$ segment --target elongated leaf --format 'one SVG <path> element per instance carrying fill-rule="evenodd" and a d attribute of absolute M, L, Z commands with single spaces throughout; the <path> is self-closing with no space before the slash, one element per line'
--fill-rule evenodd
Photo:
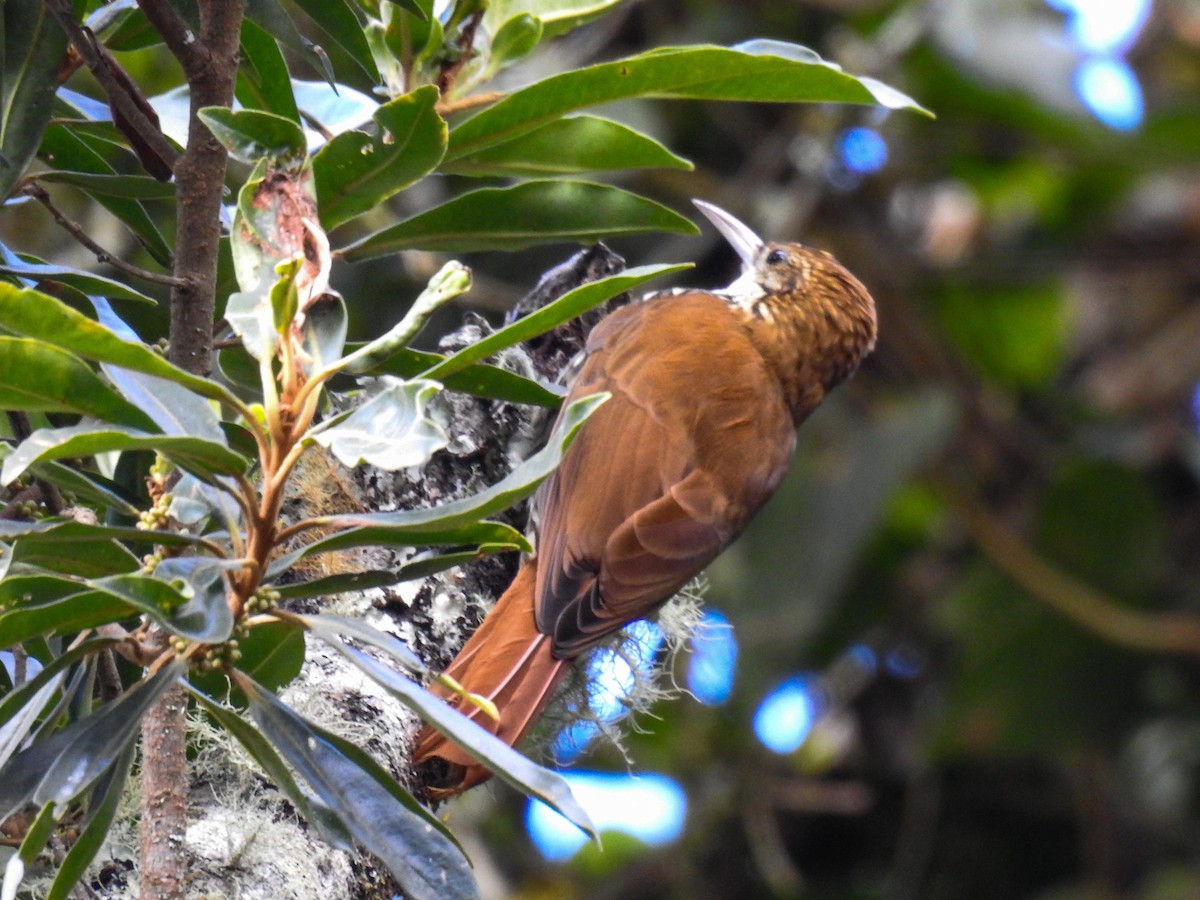
<path fill-rule="evenodd" d="M 555 385 L 543 384 L 490 364 L 477 363 L 445 376 L 442 380 L 445 388 L 480 397 L 554 408 L 561 404 L 563 390 Z M 404 348 L 363 373 L 390 374 L 406 378 L 415 377 L 435 367 L 447 357 L 440 354 Z M 363 345 L 349 345 L 348 349 L 352 351 Z"/>
<path fill-rule="evenodd" d="M 555 75 L 513 93 L 452 130 L 446 160 L 450 162 L 485 147 L 505 142 L 573 111 L 613 101 L 637 97 L 739 101 L 877 103 L 894 108 L 921 109 L 913 100 L 876 82 L 854 78 L 806 48 L 779 42 L 746 44 L 742 49 L 712 46 L 670 47 Z"/>
<path fill-rule="evenodd" d="M 246 19 L 255 23 L 265 32 L 272 36 L 303 59 L 307 61 L 314 71 L 319 72 L 329 85 L 334 85 L 334 74 L 327 55 L 324 50 L 310 41 L 301 34 L 291 16 L 278 0 L 246 0 Z M 282 113 L 282 109 L 273 111 Z"/>
<path fill-rule="evenodd" d="M 303 130 L 297 122 L 282 115 L 255 109 L 232 110 L 224 107 L 211 106 L 200 109 L 198 116 L 232 157 L 251 165 L 263 158 L 285 162 L 303 159 L 307 144 Z"/>
<path fill-rule="evenodd" d="M 539 310 L 518 320 L 483 339 L 464 348 L 423 373 L 425 377 L 440 380 L 463 369 L 473 363 L 505 348 L 529 339 L 577 316 L 615 296 L 655 278 L 685 270 L 691 266 L 685 265 L 654 265 L 637 267 L 581 285 Z"/>
<path fill-rule="evenodd" d="M 467 750 L 496 775 L 523 792 L 542 800 L 582 830 L 594 838 L 597 832 L 585 810 L 579 805 L 563 777 L 536 764 L 411 680 L 388 669 L 372 658 L 338 640 L 326 642 L 407 706 Z"/>
<path fill-rule="evenodd" d="M 85 524 L 72 519 L 48 518 L 35 521 L 0 520 L 0 540 L 10 541 L 21 538 L 23 545 L 42 542 L 68 545 L 106 539 L 148 544 L 160 544 L 170 547 L 187 547 L 196 545 L 201 539 L 197 536 L 175 531 L 144 530 L 131 527 L 95 525 Z"/>
<path fill-rule="evenodd" d="M 0 407 L 19 410 L 76 413 L 148 429 L 154 429 L 153 421 L 133 404 L 128 402 L 107 385 L 78 357 L 60 348 L 35 339 L 0 336 Z"/>
<path fill-rule="evenodd" d="M 26 684 L 4 700 L 6 708 L 20 694 L 20 705 L 12 705 L 11 711 L 0 721 L 0 769 L 23 744 L 58 690 L 65 675 L 56 670 L 53 676 Z"/>
<path fill-rule="evenodd" d="M 243 59 L 237 75 L 236 96 L 244 107 L 259 109 L 282 116 L 299 124 L 300 119 L 285 59 L 272 32 L 261 27 L 247 17 L 242 23 L 240 37 Z M 290 18 L 283 12 L 283 16 L 290 24 Z"/>
<path fill-rule="evenodd" d="M 134 572 L 140 568 L 142 562 L 123 543 L 98 535 L 66 543 L 49 540 L 22 540 L 17 542 L 10 553 L 12 563 L 19 564 L 20 571 L 46 571 L 91 578 Z"/>
<path fill-rule="evenodd" d="M 96 591 L 83 591 L 67 597 L 42 603 L 24 605 L 0 611 L 0 647 L 11 646 L 41 635 L 68 634 L 129 618 L 132 612 L 129 606 L 114 596 Z"/>
<path fill-rule="evenodd" d="M 564 409 L 546 447 L 519 465 L 505 478 L 491 487 L 471 497 L 427 509 L 321 517 L 315 521 L 335 527 L 374 526 L 387 527 L 397 535 L 406 529 L 418 533 L 464 525 L 506 509 L 531 493 L 557 466 L 578 429 L 592 412 L 608 399 L 607 393 L 579 399 Z"/>
<path fill-rule="evenodd" d="M 115 171 L 102 156 L 81 139 L 80 134 L 59 125 L 52 125 L 45 130 L 38 152 L 41 159 L 54 169 L 100 175 L 115 175 Z M 171 247 L 139 200 L 85 189 L 102 206 L 119 219 L 134 235 L 156 262 L 169 269 L 173 261 Z"/>
<path fill-rule="evenodd" d="M 0 326 L 13 332 L 58 346 L 85 358 L 109 363 L 163 378 L 184 386 L 207 398 L 237 404 L 237 399 L 222 385 L 180 369 L 142 343 L 123 339 L 104 326 L 80 313 L 53 297 L 30 289 L 19 289 L 10 284 L 0 282 Z"/>
<path fill-rule="evenodd" d="M 36 477 L 54 484 L 60 488 L 75 494 L 80 501 L 102 507 L 123 515 L 134 517 L 138 516 L 137 498 L 130 495 L 118 484 L 94 472 L 80 472 L 64 464 L 52 462 L 32 467 L 32 471 Z M 0 454 L 0 459 L 6 457 L 11 448 L 6 447 Z"/>
<path fill-rule="evenodd" d="M 223 446 L 229 446 L 216 412 L 208 400 L 187 388 L 172 381 L 110 364 L 103 364 L 104 372 L 125 397 L 146 413 L 163 434 L 198 438 Z"/>
<path fill-rule="evenodd" d="M 336 43 L 344 49 L 349 55 L 366 73 L 373 83 L 379 83 L 380 77 L 362 26 L 357 17 L 345 0 L 296 0 L 296 4 Z"/>
<path fill-rule="evenodd" d="M 189 692 L 217 722 L 234 736 L 258 763 L 271 780 L 304 818 L 313 825 L 325 841 L 337 849 L 349 850 L 353 845 L 353 838 L 337 814 L 319 798 L 313 797 L 300 788 L 287 765 L 267 740 L 235 711 L 224 706 L 194 686 L 189 686 Z"/>
<path fill-rule="evenodd" d="M 204 439 L 179 436 L 151 434 L 131 428 L 114 425 L 83 424 L 57 429 L 39 429 L 19 445 L 4 461 L 0 474 L 0 483 L 8 484 L 33 464 L 63 458 L 89 456 L 112 451 L 146 450 L 160 453 L 180 467 L 201 475 L 235 475 L 243 473 L 249 465 L 245 458 L 221 445 Z"/>
<path fill-rule="evenodd" d="M 72 889 L 83 876 L 95 855 L 104 844 L 119 807 L 137 746 L 131 740 L 107 771 L 103 773 L 92 792 L 83 829 L 59 866 L 46 900 L 66 900 Z"/>
<path fill-rule="evenodd" d="M 67 184 L 82 189 L 90 194 L 108 197 L 141 200 L 170 200 L 174 198 L 175 188 L 173 183 L 163 182 L 148 176 L 108 174 L 97 174 L 62 170 L 38 173 L 38 180 L 43 182 Z"/>
<path fill-rule="evenodd" d="M 281 753 L 346 825 L 351 834 L 385 864 L 402 888 L 416 900 L 438 900 L 445 897 L 468 898 L 479 896 L 468 862 L 444 826 L 390 777 L 382 768 L 358 748 L 305 720 L 252 680 L 235 671 L 236 684 L 247 694 L 253 719 Z"/>
<path fill-rule="evenodd" d="M 526 552 L 532 549 L 518 531 L 507 525 L 495 522 L 471 522 L 442 530 L 434 528 L 425 531 L 406 529 L 393 530 L 383 526 L 353 527 L 327 536 L 311 543 L 272 563 L 268 570 L 268 577 L 275 577 L 301 559 L 322 553 L 362 546 L 455 546 L 468 544 L 487 545 L 512 545 Z"/>
<path fill-rule="evenodd" d="M 359 130 L 350 130 L 337 135 L 314 156 L 313 163 L 321 222 L 329 230 L 373 208 L 432 171 L 445 153 L 448 135 L 447 125 L 435 110 L 440 94 L 435 86 L 427 85 L 380 106 L 373 117 L 379 131 L 372 135 Z"/>
<path fill-rule="evenodd" d="M 36 702 L 30 699 L 44 687 L 52 683 L 57 684 L 63 671 L 85 657 L 99 652 L 118 642 L 115 638 L 91 638 L 68 650 L 45 664 L 39 672 L 18 688 L 0 699 L 0 735 L 7 724 L 18 711 L 22 711 L 27 706 L 37 706 Z M 4 737 L 0 736 L 0 766 L 8 757 L 3 751 Z"/>
<path fill-rule="evenodd" d="M 179 678 L 186 666 L 180 661 L 172 661 L 118 698 L 87 716 L 17 754 L 0 772 L 0 821 L 29 804 L 65 803 L 82 791 L 114 763 L 137 734 L 141 719 L 153 703 Z"/>
<path fill-rule="evenodd" d="M 493 34 L 513 17 L 523 14 L 533 15 L 544 23 L 547 37 L 563 34 L 606 13 L 622 0 L 490 0 L 484 20 L 485 25 Z"/>
<path fill-rule="evenodd" d="M 478 559 L 483 555 L 525 549 L 515 544 L 503 544 L 428 556 L 391 570 L 373 570 L 338 574 L 303 582 L 289 584 L 276 588 L 282 598 L 317 597 L 331 596 L 343 593 L 387 587 L 405 581 L 423 578 Z"/>
<path fill-rule="evenodd" d="M 112 298 L 137 301 L 154 305 L 157 301 L 121 283 L 109 278 L 69 267 L 22 261 L 16 261 L 0 266 L 0 274 L 40 281 L 46 280 L 59 281 L 83 292 Z"/>
<path fill-rule="evenodd" d="M 545 177 L 597 171 L 662 167 L 691 170 L 692 163 L 674 154 L 657 141 L 618 122 L 590 115 L 579 115 L 551 121 L 501 144 L 487 146 L 461 156 L 440 168 L 443 172 L 472 176 L 521 177 Z"/>
<path fill-rule="evenodd" d="M 345 260 L 357 261 L 409 249 L 461 252 L 504 249 L 513 250 L 553 241 L 587 242 L 622 235 L 660 231 L 695 234 L 699 232 L 691 222 L 666 207 L 638 195 L 610 186 L 580 181 L 556 180 L 524 182 L 510 187 L 485 188 L 469 192 L 425 212 L 359 240 L 340 251 Z"/>
<path fill-rule="evenodd" d="M 391 635 L 377 629 L 361 619 L 331 615 L 299 616 L 313 634 L 337 648 L 342 642 L 340 637 L 345 636 L 383 651 L 416 675 L 429 675 L 433 674 L 418 656 L 405 644 Z"/>
<path fill-rule="evenodd" d="M 67 37 L 41 0 L 6 0 L 3 11 L 3 29 L 0 35 L 0 153 L 5 163 L 0 168 L 0 198 L 6 198 L 15 183 L 23 176 L 37 149 L 50 117 L 57 81 L 58 68 L 66 50 Z"/>

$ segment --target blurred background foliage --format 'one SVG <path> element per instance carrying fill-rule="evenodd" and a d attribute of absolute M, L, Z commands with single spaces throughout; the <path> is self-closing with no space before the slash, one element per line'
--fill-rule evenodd
<path fill-rule="evenodd" d="M 713 617 L 696 650 L 673 661 L 677 682 L 698 695 L 661 703 L 625 742 L 628 758 L 603 740 L 578 753 L 587 736 L 557 746 L 577 774 L 603 773 L 578 786 L 589 812 L 625 830 L 606 833 L 604 853 L 562 837 L 551 820 L 504 789 L 477 792 L 449 808 L 450 822 L 470 850 L 485 895 L 533 898 L 1104 898 L 1167 900 L 1200 896 L 1200 671 L 1200 646 L 1188 639 L 1200 614 L 1197 402 L 1200 357 L 1200 2 L 1188 0 L 632 0 L 502 75 L 506 84 L 660 45 L 773 38 L 805 44 L 857 74 L 876 75 L 932 108 L 938 120 L 868 108 L 633 102 L 604 111 L 659 138 L 697 166 L 637 173 L 634 188 L 682 210 L 693 195 L 717 202 L 772 239 L 798 239 L 832 251 L 870 287 L 880 307 L 881 345 L 856 378 L 804 426 L 792 476 L 745 536 L 710 571 L 706 602 Z M 415 252 L 334 271 L 360 337 L 395 320 L 441 259 Z M 569 246 L 516 254 L 476 253 L 474 307 L 497 320 Z M 697 260 L 685 283 L 714 286 L 734 277 L 734 256 L 711 235 L 613 242 L 631 264 Z M 85 267 L 90 259 L 31 204 L 9 216 L 7 227 L 45 236 L 38 255 Z M 166 56 L 122 55 L 136 81 L 166 91 L 181 80 Z M 348 227 L 372 231 L 436 200 L 413 192 Z M 83 202 L 73 211 L 105 247 L 129 246 L 118 225 Z M 325 43 L 339 77 L 353 84 L 353 68 Z M 454 192 L 428 179 L 419 190 Z"/>

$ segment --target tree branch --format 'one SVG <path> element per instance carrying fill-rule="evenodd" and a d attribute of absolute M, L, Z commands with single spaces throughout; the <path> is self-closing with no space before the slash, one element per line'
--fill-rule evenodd
<path fill-rule="evenodd" d="M 52 201 L 48 192 L 35 181 L 30 181 L 22 188 L 22 192 L 36 200 L 43 205 L 59 225 L 81 244 L 95 255 L 98 262 L 107 264 L 118 271 L 131 277 L 154 283 L 175 286 L 184 284 L 181 278 L 171 275 L 152 272 L 126 262 L 102 247 L 89 236 L 83 226 L 66 216 Z"/>
<path fill-rule="evenodd" d="M 220 211 L 227 159 L 225 151 L 199 119 L 198 110 L 207 106 L 231 106 L 237 69 L 240 28 L 246 0 L 200 0 L 200 33 L 198 38 L 165 2 L 139 0 L 139 5 L 183 66 L 190 90 L 188 145 L 175 166 L 177 213 L 175 275 L 180 281 L 171 290 L 169 359 L 176 364 L 196 374 L 207 374 L 211 368 L 217 261 L 220 238 Z M 141 830 L 140 880 L 143 900 L 181 900 L 185 895 L 186 864 L 181 853 L 186 828 L 187 766 L 185 740 L 186 693 L 176 684 L 154 705 L 142 724 L 144 797 Z"/>
<path fill-rule="evenodd" d="M 1039 555 L 1009 526 L 965 501 L 957 501 L 955 505 L 956 512 L 970 535 L 988 559 L 1033 596 L 1088 630 L 1116 644 L 1133 649 L 1162 653 L 1180 653 L 1200 657 L 1200 618 L 1183 613 L 1145 613 L 1128 607 L 1054 566 Z"/>
<path fill-rule="evenodd" d="M 149 107 L 144 98 L 134 96 L 135 86 L 128 76 L 121 78 L 115 74 L 115 63 L 110 67 L 108 53 L 91 32 L 76 21 L 69 0 L 44 0 L 45 5 L 58 22 L 73 46 L 107 95 L 114 114 L 114 119 L 123 118 L 132 134 L 126 133 L 132 142 L 140 139 L 153 156 L 158 158 L 166 168 L 173 168 L 179 153 L 147 113 Z M 151 171 L 157 177 L 164 173 Z M 139 153 L 145 165 L 147 159 Z"/>

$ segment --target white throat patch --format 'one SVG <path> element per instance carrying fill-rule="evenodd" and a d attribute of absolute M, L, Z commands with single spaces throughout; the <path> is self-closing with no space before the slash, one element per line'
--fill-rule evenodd
<path fill-rule="evenodd" d="M 757 280 L 755 271 L 747 268 L 743 270 L 740 276 L 725 288 L 715 291 L 718 295 L 728 299 L 731 304 L 746 310 L 751 310 L 754 305 L 766 296 L 766 292 Z"/>

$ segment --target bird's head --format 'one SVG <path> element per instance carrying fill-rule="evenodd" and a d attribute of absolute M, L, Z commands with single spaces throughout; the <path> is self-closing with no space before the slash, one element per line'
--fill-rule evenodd
<path fill-rule="evenodd" d="M 876 336 L 876 315 L 874 301 L 864 286 L 829 253 L 794 242 L 764 242 L 753 230 L 728 212 L 702 200 L 692 201 L 733 247 L 743 262 L 741 275 L 727 287 L 715 292 L 749 315 L 753 331 L 769 333 L 777 344 L 780 340 L 802 354 L 827 389 L 844 379 L 874 347 Z"/>

